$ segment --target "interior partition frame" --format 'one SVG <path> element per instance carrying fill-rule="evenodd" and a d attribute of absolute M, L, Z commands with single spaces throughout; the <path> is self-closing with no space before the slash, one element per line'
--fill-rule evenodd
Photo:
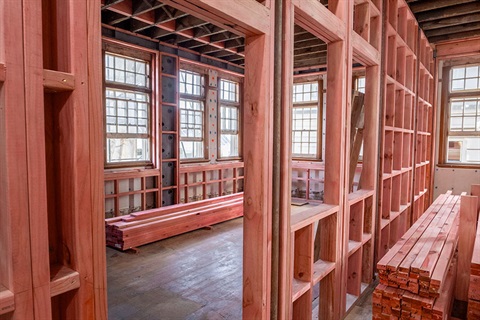
<path fill-rule="evenodd" d="M 234 5 L 227 1 L 203 0 L 196 1 L 188 0 L 167 0 L 163 2 L 185 12 L 214 23 L 232 32 L 245 37 L 245 79 L 244 86 L 243 141 L 256 141 L 253 143 L 244 145 L 243 155 L 245 168 L 244 195 L 243 297 L 243 319 L 269 319 L 270 309 L 272 209 L 272 165 L 273 139 L 272 135 L 273 105 L 273 24 L 274 15 L 272 1 L 267 1 L 265 5 L 253 0 L 237 0 Z"/>

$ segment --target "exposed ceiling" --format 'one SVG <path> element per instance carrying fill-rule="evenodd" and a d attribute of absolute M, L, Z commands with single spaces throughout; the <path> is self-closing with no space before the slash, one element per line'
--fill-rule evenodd
<path fill-rule="evenodd" d="M 177 9 L 158 0 L 102 0 L 102 22 L 105 26 L 122 30 L 144 37 L 190 50 L 206 56 L 220 59 L 238 66 L 244 66 L 244 51 L 245 39 L 239 35 Z M 476 36 L 480 36 L 480 0 L 406 0 L 419 23 L 431 43 Z M 294 39 L 294 68 L 307 68 L 313 66 L 320 66 L 326 64 L 326 44 L 315 36 L 296 25 Z M 327 0 L 321 2 L 327 5 Z"/>
<path fill-rule="evenodd" d="M 159 41 L 191 50 L 207 56 L 221 59 L 240 66 L 244 66 L 244 49 L 245 39 L 238 35 L 163 3 L 158 0 L 102 0 L 102 24 L 116 28 Z M 322 41 L 298 26 L 295 26 L 295 33 L 294 68 L 322 65 L 326 63 L 326 44 Z"/>
<path fill-rule="evenodd" d="M 460 39 L 471 37 L 480 36 L 480 0 L 407 0 L 407 2 L 428 39 L 430 43 L 436 43 L 444 41 Z"/>

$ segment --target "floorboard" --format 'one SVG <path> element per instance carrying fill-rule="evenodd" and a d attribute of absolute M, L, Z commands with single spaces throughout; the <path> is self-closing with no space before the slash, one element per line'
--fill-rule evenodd
<path fill-rule="evenodd" d="M 196 319 L 241 319 L 243 219 L 240 218 L 213 226 L 212 230 L 202 229 L 153 243 L 126 252 L 122 252 L 107 247 L 107 272 L 109 319 Z"/>

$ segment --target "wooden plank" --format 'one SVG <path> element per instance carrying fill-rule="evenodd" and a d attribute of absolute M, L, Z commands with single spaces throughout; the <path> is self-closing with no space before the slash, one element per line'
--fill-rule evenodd
<path fill-rule="evenodd" d="M 476 196 L 478 200 L 477 203 L 477 221 L 478 219 L 478 215 L 480 212 L 480 184 L 472 184 L 471 186 L 471 190 L 470 194 L 473 196 Z"/>
<path fill-rule="evenodd" d="M 468 297 L 468 290 L 470 269 L 476 232 L 477 212 L 477 202 L 478 200 L 476 196 L 461 196 L 459 231 L 460 229 L 458 244 L 458 265 L 455 289 L 455 299 L 463 301 L 467 301 Z"/>
<path fill-rule="evenodd" d="M 5 65 L 6 64 L 0 63 L 0 82 L 4 82 L 6 79 L 6 69 Z"/>
<path fill-rule="evenodd" d="M 67 267 L 60 265 L 53 265 L 50 269 L 50 296 L 53 297 L 61 294 L 66 292 L 74 290 L 80 287 L 79 273 Z"/>
<path fill-rule="evenodd" d="M 295 22 L 303 28 L 328 44 L 328 43 L 344 39 L 345 37 L 345 23 L 337 17 L 322 4 L 316 1 L 302 0 L 295 0 L 293 1 L 295 8 Z"/>
<path fill-rule="evenodd" d="M 49 296 L 50 277 L 49 270 L 49 251 L 48 224 L 46 162 L 46 155 L 45 142 L 45 136 L 43 74 L 43 62 L 42 45 L 42 17 L 37 13 L 41 11 L 42 5 L 41 1 L 35 1 L 23 0 L 24 35 L 25 93 L 26 135 L 28 182 L 29 226 L 30 236 L 31 266 L 34 303 L 34 310 L 35 318 L 44 319 L 52 318 L 51 302 Z"/>
<path fill-rule="evenodd" d="M 101 12 L 98 10 L 99 6 L 99 0 L 91 0 L 86 2 L 87 10 L 87 38 L 88 98 L 88 114 L 89 122 L 88 127 L 89 151 L 91 167 L 90 174 L 91 185 L 90 186 L 91 208 L 93 214 L 92 225 L 92 253 L 93 275 L 94 299 L 94 319 L 104 320 L 108 318 L 107 307 L 107 286 L 104 217 L 100 212 L 104 211 L 104 203 L 103 193 L 104 187 L 103 174 L 104 154 L 103 155 L 104 135 L 103 111 L 96 107 L 103 104 L 103 82 L 102 63 L 99 58 L 102 56 L 101 37 Z"/>
<path fill-rule="evenodd" d="M 480 37 L 471 38 L 459 41 L 453 41 L 446 43 L 441 43 L 436 45 L 437 59 L 445 59 L 451 57 L 465 56 L 476 55 L 480 54 Z"/>
<path fill-rule="evenodd" d="M 5 288 L 4 286 L 0 285 L 0 315 L 11 312 L 15 309 L 15 304 L 14 297 L 13 293 Z"/>
<path fill-rule="evenodd" d="M 270 307 L 268 302 L 270 294 L 268 283 L 270 279 L 269 257 L 270 231 L 268 225 L 271 220 L 271 181 L 272 167 L 271 150 L 272 146 L 271 127 L 271 121 L 272 105 L 271 96 L 273 80 L 273 62 L 271 58 L 273 54 L 273 41 L 270 34 L 247 38 L 245 49 L 246 63 L 244 89 L 244 141 L 256 141 L 256 144 L 245 144 L 243 152 L 245 168 L 244 197 L 244 256 L 243 281 L 243 319 L 267 319 Z"/>
<path fill-rule="evenodd" d="M 75 87 L 75 75 L 68 73 L 45 69 L 43 72 L 43 85 L 48 92 L 57 92 L 72 91 Z"/>
<path fill-rule="evenodd" d="M 447 274 L 445 283 L 441 292 L 433 307 L 432 313 L 439 319 L 449 319 L 450 317 L 456 283 L 455 280 L 457 272 L 457 263 L 458 259 L 453 259 Z"/>
<path fill-rule="evenodd" d="M 252 36 L 257 34 L 268 33 L 271 27 L 270 22 L 271 16 L 270 9 L 256 1 L 252 0 L 235 0 L 230 2 L 211 0 L 188 0 L 184 1 L 172 0 L 167 0 L 162 2 L 207 21 L 212 21 L 224 28 L 246 36 Z"/>
<path fill-rule="evenodd" d="M 25 83 L 23 27 L 23 13 L 21 1 L 9 1 L 1 3 L 0 8 L 2 16 L 0 41 L 3 46 L 0 54 L 4 60 L 7 81 L 2 84 L 3 95 L 0 99 L 0 181 L 0 219 L 3 223 L 0 223 L 0 284 L 6 286 L 14 295 L 16 308 L 15 315 L 17 319 L 34 319 L 33 302 L 31 258 L 30 250 L 29 217 L 27 175 L 26 121 L 25 92 Z M 3 23 L 5 17 L 8 17 L 9 23 Z"/>
<path fill-rule="evenodd" d="M 355 33 L 352 33 L 353 56 L 355 60 L 361 63 L 365 66 L 371 66 L 380 65 L 380 52 L 376 49 L 369 43 L 359 35 Z"/>

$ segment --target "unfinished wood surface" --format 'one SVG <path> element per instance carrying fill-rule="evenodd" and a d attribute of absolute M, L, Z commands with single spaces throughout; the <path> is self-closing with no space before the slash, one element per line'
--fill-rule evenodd
<path fill-rule="evenodd" d="M 51 70 L 45 69 L 43 72 L 43 85 L 47 91 L 56 92 L 68 91 L 72 91 L 75 87 L 75 78 L 73 74 Z"/>
<path fill-rule="evenodd" d="M 206 21 L 214 21 L 221 24 L 224 29 L 247 36 L 252 36 L 264 33 L 268 33 L 272 27 L 270 23 L 270 19 L 273 14 L 270 9 L 255 1 L 249 0 L 235 0 L 234 4 L 221 1 L 209 0 L 192 1 L 192 0 L 181 1 L 173 0 L 167 0 L 162 2 L 180 9 Z"/>
<path fill-rule="evenodd" d="M 106 255 L 103 207 L 104 209 L 104 200 L 101 192 L 104 188 L 103 175 L 103 169 L 104 157 L 103 152 L 101 152 L 104 141 L 103 136 L 103 111 L 96 107 L 103 104 L 102 77 L 102 63 L 98 57 L 102 57 L 100 13 L 98 9 L 99 5 L 99 0 L 87 1 L 87 38 L 89 41 L 87 44 L 87 60 L 89 80 L 88 83 L 88 117 L 90 120 L 88 126 L 89 151 L 91 164 L 90 177 L 91 184 L 90 186 L 91 208 L 93 217 L 91 226 L 92 230 L 92 262 L 93 266 L 94 310 L 95 319 L 106 320 L 108 316 L 107 309 L 107 294 Z"/>
<path fill-rule="evenodd" d="M 327 43 L 345 39 L 345 26 L 343 21 L 330 11 L 320 2 L 313 2 L 306 0 L 294 0 L 295 12 L 295 22 L 303 28 Z"/>
<path fill-rule="evenodd" d="M 232 200 L 226 201 L 224 197 L 215 198 L 216 201 L 199 201 L 193 204 L 176 205 L 174 210 L 168 207 L 152 210 L 149 212 L 143 212 L 139 215 L 135 216 L 128 216 L 117 219 L 107 219 L 106 223 L 107 245 L 123 250 L 125 250 L 176 235 L 211 225 L 238 217 L 243 214 L 243 199 L 242 195 L 226 196 Z M 188 207 L 182 211 L 182 206 Z M 148 215 L 148 218 L 141 215 Z"/>
<path fill-rule="evenodd" d="M 473 37 L 473 38 L 461 40 L 462 41 L 454 41 L 443 43 L 439 43 L 436 47 L 437 55 L 437 59 L 443 59 L 457 57 L 462 56 L 478 55 L 480 52 L 480 37 Z"/>
<path fill-rule="evenodd" d="M 268 283 L 270 278 L 269 255 L 270 231 L 268 225 L 271 220 L 271 180 L 272 164 L 271 153 L 272 143 L 270 130 L 272 107 L 270 100 L 273 80 L 271 72 L 273 63 L 271 59 L 273 50 L 271 37 L 267 34 L 247 38 L 245 51 L 246 57 L 245 82 L 244 89 L 244 141 L 256 141 L 256 144 L 245 144 L 244 149 L 245 177 L 244 208 L 244 235 L 246 240 L 244 244 L 243 293 L 243 319 L 267 319 L 269 311 L 268 299 L 270 292 Z"/>
<path fill-rule="evenodd" d="M 50 269 L 50 296 L 53 297 L 66 292 L 79 288 L 80 284 L 79 273 L 67 267 L 60 265 L 53 265 Z"/>
<path fill-rule="evenodd" d="M 26 144 L 27 150 L 28 193 L 31 260 L 32 268 L 31 267 L 35 318 L 48 319 L 52 317 L 51 302 L 49 298 L 50 280 L 49 261 L 48 225 L 46 170 L 46 157 L 40 155 L 45 155 L 45 139 L 43 138 L 45 133 L 43 75 L 43 59 L 42 50 L 38 49 L 42 47 L 42 16 L 38 14 L 42 7 L 41 1 L 33 1 L 25 0 L 23 6 L 24 11 L 23 15 L 24 23 L 25 90 L 26 128 L 27 140 Z"/>
<path fill-rule="evenodd" d="M 4 286 L 0 285 L 0 315 L 14 311 L 15 307 L 15 301 L 13 293 L 5 288 Z"/>
<path fill-rule="evenodd" d="M 6 78 L 6 68 L 4 63 L 0 63 L 0 82 L 4 82 Z"/>
<path fill-rule="evenodd" d="M 282 148 L 280 166 L 282 180 L 280 188 L 280 194 L 283 195 L 291 194 L 292 184 L 291 137 L 292 122 L 290 110 L 293 93 L 292 82 L 293 84 L 293 58 L 292 54 L 294 45 L 294 9 L 293 0 L 285 0 L 283 3 L 283 10 L 282 14 L 283 26 L 282 52 L 283 56 L 282 68 L 282 89 L 283 95 L 282 99 L 281 138 L 282 145 L 287 147 Z M 291 262 L 292 243 L 291 224 L 291 217 L 292 207 L 290 204 L 291 198 L 287 196 L 280 196 L 280 217 L 279 230 L 280 234 L 279 245 L 279 282 L 278 289 L 279 293 L 278 302 L 278 320 L 285 320 L 289 319 L 292 313 L 291 295 L 292 289 L 292 282 L 290 281 L 293 270 Z"/>
<path fill-rule="evenodd" d="M 378 263 L 380 282 L 387 286 L 398 287 L 419 296 L 433 299 L 439 296 L 445 282 L 448 269 L 454 253 L 459 235 L 458 228 L 460 201 L 458 196 L 441 195 L 429 208 L 392 249 Z"/>
<path fill-rule="evenodd" d="M 470 276 L 468 292 L 468 303 L 467 318 L 472 320 L 480 317 L 480 219 L 477 224 L 477 228 L 470 269 Z"/>
<path fill-rule="evenodd" d="M 6 80 L 0 87 L 2 94 L 0 100 L 0 159 L 0 176 L 2 183 L 0 183 L 0 218 L 2 222 L 0 226 L 0 284 L 13 293 L 16 307 L 15 317 L 19 319 L 34 319 L 32 277 L 30 247 L 29 219 L 27 162 L 26 133 L 25 81 L 23 27 L 23 13 L 21 1 L 11 1 L 0 4 L 1 21 L 7 21 L 6 16 L 11 23 L 2 23 L 2 33 L 1 37 L 4 47 L 0 48 L 6 68 Z M 27 226 L 21 229 L 17 226 Z"/>
<path fill-rule="evenodd" d="M 477 215 L 477 204 L 478 198 L 475 196 L 461 196 L 460 213 L 460 218 L 459 227 L 460 233 L 458 243 L 458 265 L 455 290 L 455 299 L 462 301 L 468 301 L 468 294 L 470 267 L 472 259 L 473 249 L 475 242 Z"/>

